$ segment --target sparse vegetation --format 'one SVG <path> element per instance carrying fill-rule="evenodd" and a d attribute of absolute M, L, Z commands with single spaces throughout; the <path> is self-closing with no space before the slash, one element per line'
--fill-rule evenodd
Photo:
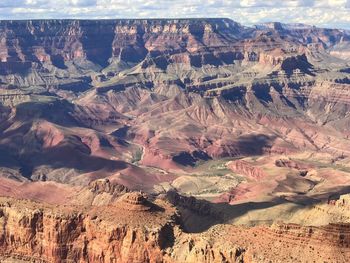
<path fill-rule="evenodd" d="M 143 153 L 143 152 L 142 148 L 138 148 L 140 149 L 137 149 L 135 153 L 134 153 L 132 158 L 131 161 L 133 163 L 139 163 L 137 162 L 141 161 Z"/>

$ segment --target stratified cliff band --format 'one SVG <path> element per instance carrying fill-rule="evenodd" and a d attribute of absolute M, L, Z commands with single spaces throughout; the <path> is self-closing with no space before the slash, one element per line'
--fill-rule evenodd
<path fill-rule="evenodd" d="M 350 155 L 349 149 L 350 55 L 350 32 L 342 29 L 328 29 L 298 24 L 268 23 L 248 28 L 228 19 L 130 19 L 108 20 L 0 20 L 0 214 L 0 262 L 285 262 L 305 262 L 305 258 L 317 262 L 345 262 L 349 254 L 349 215 Z"/>

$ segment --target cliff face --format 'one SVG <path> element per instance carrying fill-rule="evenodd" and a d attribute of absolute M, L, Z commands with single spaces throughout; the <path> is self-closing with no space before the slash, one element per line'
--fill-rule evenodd
<path fill-rule="evenodd" d="M 217 225 L 201 233 L 184 233 L 178 224 L 180 215 L 166 202 L 158 199 L 152 204 L 157 206 L 157 210 L 133 209 L 132 206 L 141 207 L 147 206 L 139 195 L 134 193 L 125 196 L 116 203 L 105 206 L 82 208 L 66 206 L 57 207 L 23 200 L 1 199 L 0 220 L 0 259 L 5 262 L 59 262 L 99 262 L 103 263 L 120 262 L 231 262 L 293 262 L 305 259 L 318 261 L 327 260 L 334 262 L 346 262 L 342 259 L 350 254 L 349 245 L 349 226 L 345 224 L 334 224 L 323 227 L 304 227 L 293 224 L 277 224 L 272 226 L 242 227 L 226 225 Z"/>
<path fill-rule="evenodd" d="M 215 248 L 210 248 L 203 243 L 195 244 L 192 239 L 188 244 L 187 234 L 183 233 L 177 223 L 179 218 L 173 207 L 162 201 L 158 201 L 149 209 L 145 209 L 147 200 L 140 202 L 140 196 L 136 193 L 124 195 L 122 200 L 108 206 L 90 207 L 85 209 L 67 206 L 55 207 L 27 201 L 16 201 L 12 199 L 2 199 L 0 225 L 2 230 L 0 234 L 0 260 L 19 260 L 26 262 L 97 262 L 105 263 L 118 262 L 181 262 L 198 262 L 204 260 L 208 262 L 237 262 L 242 262 L 244 249 L 224 246 Z M 174 247 L 187 243 L 190 251 L 199 249 L 203 252 L 196 253 L 184 251 L 180 254 L 172 254 Z"/>
<path fill-rule="evenodd" d="M 236 160 L 238 161 L 232 161 L 227 164 L 227 167 L 233 171 L 234 172 L 243 176 L 254 180 L 258 180 L 263 178 L 267 176 L 266 175 L 264 171 L 261 168 L 252 166 L 252 165 L 245 161 L 241 160 Z"/>
<path fill-rule="evenodd" d="M 49 262 L 236 262 L 294 262 L 305 257 L 317 261 L 342 262 L 334 250 L 348 253 L 348 229 L 343 223 L 326 227 L 280 226 L 237 227 L 219 224 L 242 222 L 252 225 L 284 218 L 288 222 L 310 222 L 319 225 L 350 220 L 345 207 L 323 205 L 324 200 L 337 204 L 333 193 L 348 193 L 350 117 L 349 66 L 347 55 L 349 32 L 274 23 L 253 28 L 245 27 L 228 19 L 142 20 L 107 20 L 99 21 L 75 20 L 0 21 L 0 195 L 21 199 L 33 199 L 44 203 L 10 199 L 0 200 L 0 251 L 2 256 Z M 196 194 L 215 203 L 176 193 L 176 189 L 187 195 Z M 152 193 L 151 198 L 134 190 Z M 311 208 L 316 201 L 323 204 Z"/>
<path fill-rule="evenodd" d="M 48 64 L 62 70 L 67 70 L 73 61 L 86 69 L 104 68 L 114 62 L 125 64 L 139 63 L 144 60 L 143 68 L 152 64 L 164 70 L 171 63 L 183 63 L 196 67 L 207 65 L 215 66 L 234 63 L 234 61 L 259 61 L 275 65 L 281 62 L 283 58 L 283 53 L 300 49 L 296 41 L 301 41 L 306 44 L 311 41 L 306 39 L 310 32 L 327 47 L 331 47 L 347 39 L 344 32 L 339 30 L 325 31 L 315 29 L 310 31 L 296 30 L 282 31 L 272 27 L 267 30 L 274 30 L 274 35 L 268 34 L 263 30 L 244 27 L 230 19 L 202 19 L 156 20 L 149 19 L 145 20 L 42 20 L 24 21 L 0 21 L 0 73 L 3 75 L 20 73 L 24 74 L 33 69 L 40 69 L 43 64 Z M 268 55 L 273 48 L 285 48 L 279 56 Z M 282 40 L 281 36 L 290 38 L 289 41 Z"/>
<path fill-rule="evenodd" d="M 227 19 L 209 19 L 205 20 L 106 20 L 102 21 L 70 20 L 2 21 L 0 25 L 1 37 L 0 56 L 2 73 L 13 73 L 20 70 L 29 69 L 33 63 L 40 64 L 48 61 L 58 68 L 65 69 L 65 62 L 81 59 L 87 60 L 102 66 L 108 65 L 110 60 L 116 59 L 129 63 L 141 62 L 148 54 L 159 55 L 159 52 L 170 51 L 174 53 L 179 53 L 185 51 L 193 51 L 206 47 L 226 47 L 233 41 L 240 38 L 245 34 L 245 29 L 237 23 Z M 226 37 L 221 36 L 222 32 Z"/>
<path fill-rule="evenodd" d="M 34 260 L 40 262 L 163 262 L 163 255 L 162 250 L 171 244 L 174 224 L 173 215 L 164 213 L 159 216 L 155 213 L 134 210 L 130 213 L 130 204 L 123 207 L 117 212 L 115 207 L 103 207 L 82 211 L 66 208 L 43 207 L 39 204 L 27 202 L 16 202 L 8 203 L 4 202 L 1 208 L 1 257 L 9 256 L 25 260 Z M 128 216 L 118 216 L 118 213 L 126 213 Z"/>
<path fill-rule="evenodd" d="M 305 151 L 321 151 L 329 154 L 346 156 L 349 148 L 349 92 L 348 61 L 332 56 L 332 50 L 346 50 L 349 36 L 346 31 L 274 24 L 253 28 L 245 27 L 229 19 L 149 19 L 145 20 L 62 20 L 0 21 L 0 153 L 6 156 L 6 161 L 0 160 L 0 166 L 6 176 L 21 180 L 50 181 L 79 185 L 87 185 L 96 179 L 112 176 L 131 189 L 152 190 L 154 185 L 174 180 L 174 174 L 163 175 L 161 170 L 144 169 L 155 166 L 166 171 L 194 168 L 197 163 L 228 157 L 259 156 L 269 154 L 290 154 Z M 260 179 L 265 176 L 257 168 L 245 170 L 244 164 L 233 169 Z"/>

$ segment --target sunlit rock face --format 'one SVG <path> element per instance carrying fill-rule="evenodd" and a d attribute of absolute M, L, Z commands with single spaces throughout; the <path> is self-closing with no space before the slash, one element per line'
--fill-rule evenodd
<path fill-rule="evenodd" d="M 87 185 L 94 180 L 112 176 L 120 183 L 131 189 L 151 190 L 155 185 L 174 180 L 177 175 L 168 172 L 194 168 L 197 164 L 230 157 L 262 156 L 268 154 L 293 154 L 305 151 L 320 151 L 338 156 L 345 156 L 348 151 L 348 137 L 349 67 L 347 57 L 338 55 L 348 47 L 349 35 L 345 30 L 323 29 L 301 25 L 289 25 L 275 23 L 246 27 L 228 19 L 160 19 L 126 20 L 56 20 L 0 21 L 0 130 L 0 151 L 7 158 L 0 162 L 4 175 L 22 181 L 52 181 L 76 185 Z M 161 170 L 145 169 L 140 167 L 157 167 Z M 259 177 L 264 177 L 261 170 Z"/>
<path fill-rule="evenodd" d="M 241 25 L 229 19 L 125 19 L 121 20 L 58 20 L 0 21 L 0 196 L 5 196 L 0 201 L 0 261 L 9 262 L 290 262 L 302 261 L 306 258 L 316 262 L 344 262 L 348 254 L 350 216 L 348 211 L 350 176 L 349 156 L 350 94 L 349 33 L 343 30 L 318 28 L 299 24 L 270 23 L 251 27 Z"/>

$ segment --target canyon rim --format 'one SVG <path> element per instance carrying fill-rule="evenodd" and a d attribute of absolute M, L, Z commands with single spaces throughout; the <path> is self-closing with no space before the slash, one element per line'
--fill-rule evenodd
<path fill-rule="evenodd" d="M 215 18 L 33 19 L 0 19 L 0 262 L 108 263 L 161 262 L 349 262 L 350 249 L 350 29 L 293 23 L 271 22 L 245 25 L 228 18 Z"/>

